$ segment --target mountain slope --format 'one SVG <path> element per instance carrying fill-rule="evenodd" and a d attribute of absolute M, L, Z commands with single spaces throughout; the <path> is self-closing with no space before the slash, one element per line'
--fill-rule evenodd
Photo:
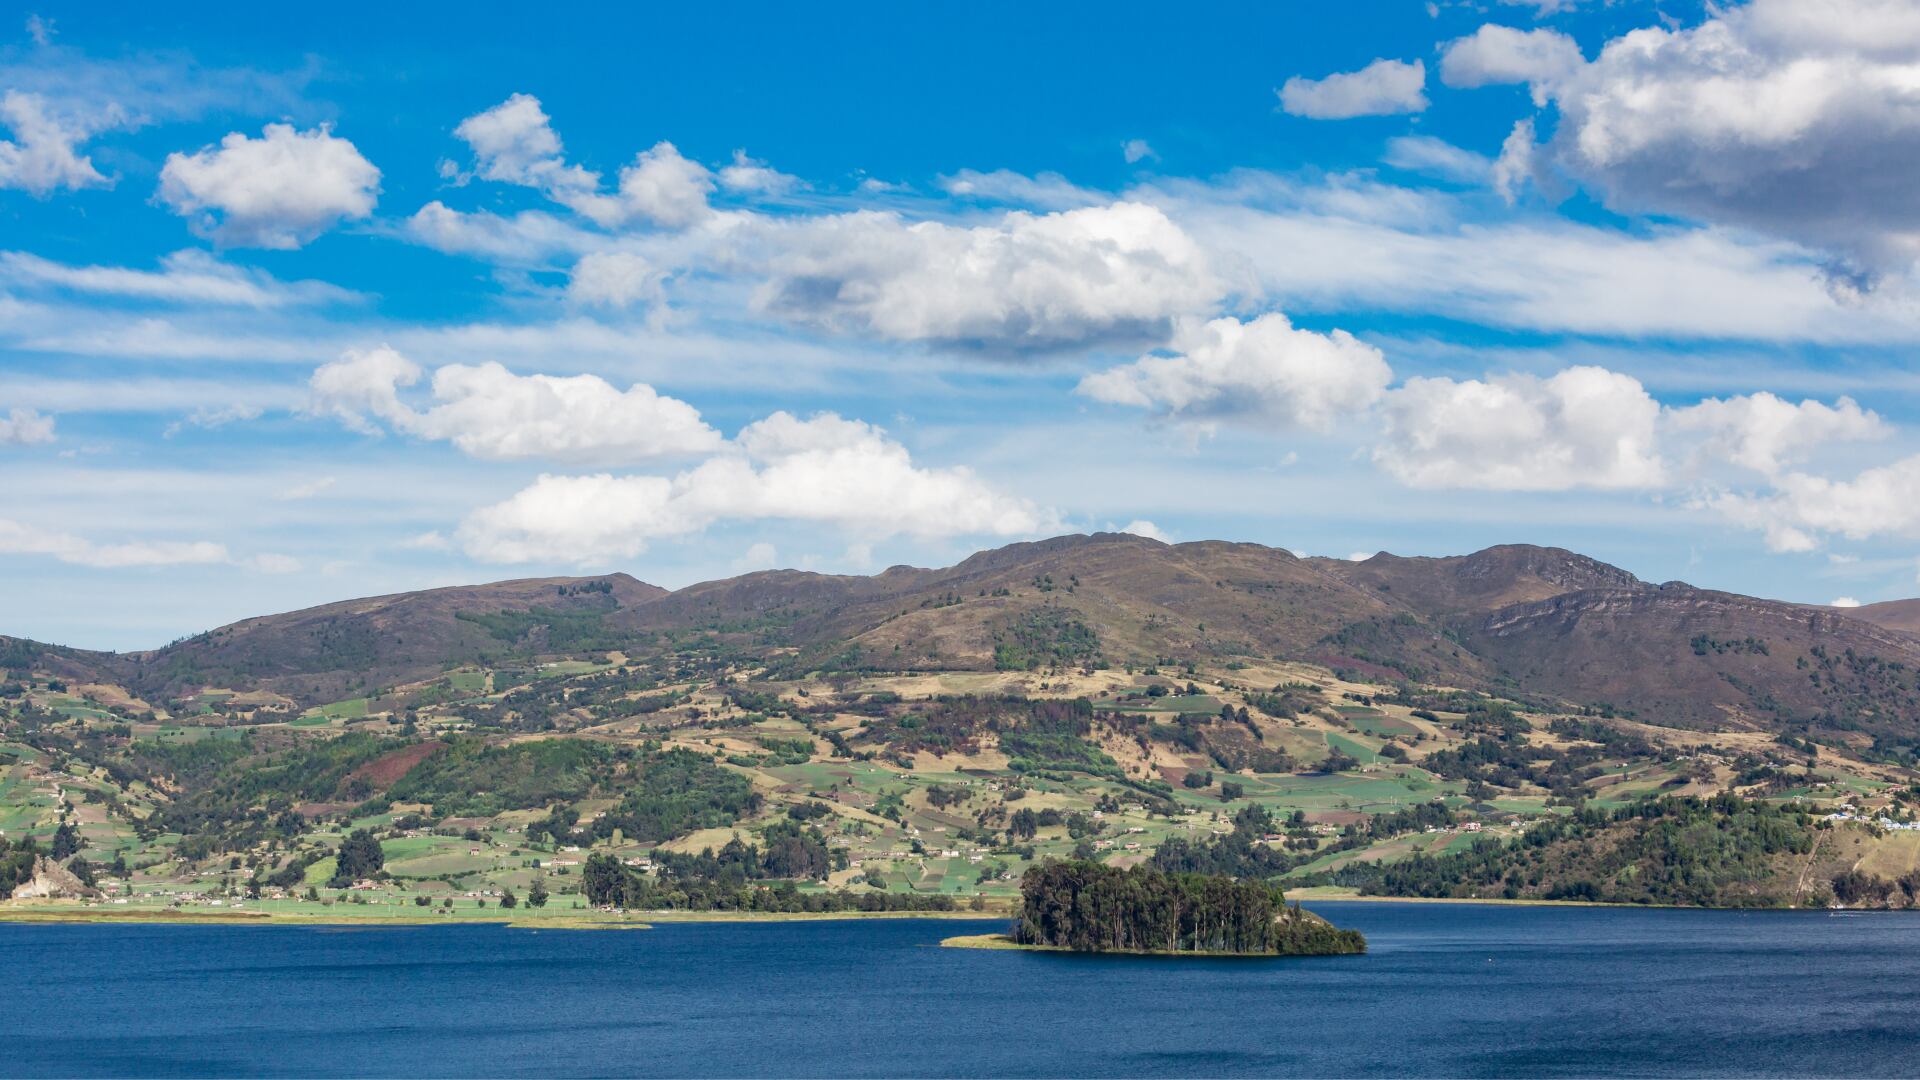
<path fill-rule="evenodd" d="M 776 671 L 1017 669 L 1251 659 L 1305 660 L 1375 683 L 1407 681 L 1495 692 L 1558 708 L 1609 707 L 1664 726 L 1840 731 L 1859 743 L 1920 741 L 1920 637 L 1906 631 L 1910 601 L 1851 611 L 1803 606 L 1638 579 L 1626 571 L 1562 549 L 1509 544 L 1454 558 L 1407 558 L 1383 553 L 1361 562 L 1297 557 L 1283 549 L 1215 541 L 1171 545 L 1128 534 L 1094 534 L 1007 545 L 943 568 L 894 567 L 870 577 L 770 570 L 666 591 L 628 577 L 530 579 L 356 600 L 243 621 L 152 652 L 111 656 L 0 639 L 0 668 L 11 654 L 33 652 L 46 670 L 125 685 L 159 702 L 209 688 L 270 691 L 307 706 L 362 695 L 384 686 L 425 679 L 463 663 L 623 652 L 640 657 L 698 640 Z"/>
<path fill-rule="evenodd" d="M 610 613 L 664 596 L 666 591 L 623 574 L 602 577 L 526 579 L 364 598 L 244 620 L 153 651 L 116 657 L 111 668 L 142 696 L 160 699 L 206 687 L 267 690 L 308 705 L 351 697 L 384 685 L 428 677 L 450 665 L 512 654 L 565 653 L 606 644 L 600 626 Z"/>

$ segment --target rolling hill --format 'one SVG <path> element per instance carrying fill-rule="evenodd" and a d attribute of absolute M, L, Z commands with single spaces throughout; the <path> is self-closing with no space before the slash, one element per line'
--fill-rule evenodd
<path fill-rule="evenodd" d="M 430 677 L 459 664 L 579 656 L 614 650 L 637 656 L 693 634 L 788 670 L 954 671 L 1270 659 L 1306 661 L 1367 681 L 1447 685 L 1608 712 L 1674 727 L 1840 731 L 1862 741 L 1920 742 L 1920 640 L 1907 601 L 1852 610 L 1816 608 L 1639 579 L 1625 570 L 1561 549 L 1509 544 L 1454 558 L 1407 558 L 1384 553 L 1362 561 L 1298 557 L 1283 549 L 1228 542 L 1165 543 L 1128 534 L 1095 534 L 1008 545 L 938 570 L 900 566 L 868 577 L 771 570 L 667 591 L 625 575 L 521 580 L 376 597 L 246 620 L 150 652 L 105 655 L 11 640 L 0 652 L 33 650 L 73 676 L 119 683 L 158 701 L 208 688 L 268 691 L 308 706 Z"/>

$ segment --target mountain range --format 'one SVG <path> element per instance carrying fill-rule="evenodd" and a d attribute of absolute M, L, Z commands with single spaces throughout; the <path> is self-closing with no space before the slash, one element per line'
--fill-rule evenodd
<path fill-rule="evenodd" d="M 547 660 L 610 650 L 637 656 L 698 634 L 720 649 L 787 669 L 940 670 L 1167 663 L 1245 657 L 1307 661 L 1371 682 L 1416 681 L 1628 716 L 1672 727 L 1847 732 L 1857 738 L 1911 743 L 1920 737 L 1920 599 L 1845 609 L 1801 605 L 1636 578 L 1626 570 L 1559 548 L 1506 544 L 1458 557 L 1412 558 L 1383 553 L 1361 561 L 1298 556 L 1282 548 L 1214 541 L 1172 544 L 1129 534 L 1070 535 L 987 550 L 945 569 L 896 566 L 870 577 L 767 570 L 669 591 L 625 575 L 517 580 L 372 597 L 248 619 L 146 652 L 102 653 L 0 637 L 0 666 L 32 663 L 75 680 L 116 684 L 155 704 L 212 689 L 278 696 L 302 708 L 425 680 L 461 663 Z"/>

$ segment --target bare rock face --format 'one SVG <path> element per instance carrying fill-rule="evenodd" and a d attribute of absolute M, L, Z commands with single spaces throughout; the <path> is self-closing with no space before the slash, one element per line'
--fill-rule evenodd
<path fill-rule="evenodd" d="M 32 879 L 15 887 L 12 899 L 83 899 L 96 898 L 101 894 L 95 889 L 88 886 L 66 868 L 43 856 L 36 858 Z"/>

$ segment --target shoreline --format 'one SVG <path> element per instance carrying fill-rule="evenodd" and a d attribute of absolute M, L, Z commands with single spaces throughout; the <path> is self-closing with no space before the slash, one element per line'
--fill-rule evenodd
<path fill-rule="evenodd" d="M 645 930 L 660 924 L 804 922 L 915 919 L 988 921 L 1012 918 L 1012 910 L 784 912 L 661 910 L 612 912 L 584 910 L 546 916 L 496 911 L 432 915 L 408 913 L 388 915 L 298 911 L 185 909 L 87 906 L 29 901 L 0 903 L 0 924 L 291 926 L 320 926 L 354 928 L 411 927 L 446 925 L 489 925 L 517 929 L 589 930 Z M 1289 894 L 1289 901 L 1306 906 L 1329 903 L 1464 905 L 1683 911 L 1814 913 L 1818 912 L 1887 913 L 1892 909 L 1804 907 L 1707 907 L 1692 905 L 1624 904 L 1595 901 L 1446 897 L 1409 897 L 1327 894 L 1305 891 Z M 990 945 L 955 945 L 959 947 L 994 948 Z M 1008 944 L 1004 948 L 1040 948 Z"/>
<path fill-rule="evenodd" d="M 1095 957 L 1116 956 L 1176 959 L 1184 958 L 1203 959 L 1268 960 L 1295 959 L 1330 956 L 1365 955 L 1361 952 L 1342 953 L 1227 952 L 1221 951 L 1175 951 L 1138 949 L 1083 951 L 1062 946 L 1021 944 L 1002 934 L 960 935 L 943 939 L 939 944 L 942 948 L 1053 953 Z"/>
<path fill-rule="evenodd" d="M 31 903 L 21 906 L 0 902 L 0 924 L 277 926 L 319 926 L 364 929 L 460 925 L 490 925 L 516 929 L 593 930 L 645 930 L 664 923 L 752 923 L 919 918 L 955 920 L 999 920 L 1010 916 L 997 911 L 763 912 L 717 911 L 586 911 L 552 915 L 466 914 L 435 916 L 411 914 L 371 915 L 295 912 L 81 907 Z"/>

